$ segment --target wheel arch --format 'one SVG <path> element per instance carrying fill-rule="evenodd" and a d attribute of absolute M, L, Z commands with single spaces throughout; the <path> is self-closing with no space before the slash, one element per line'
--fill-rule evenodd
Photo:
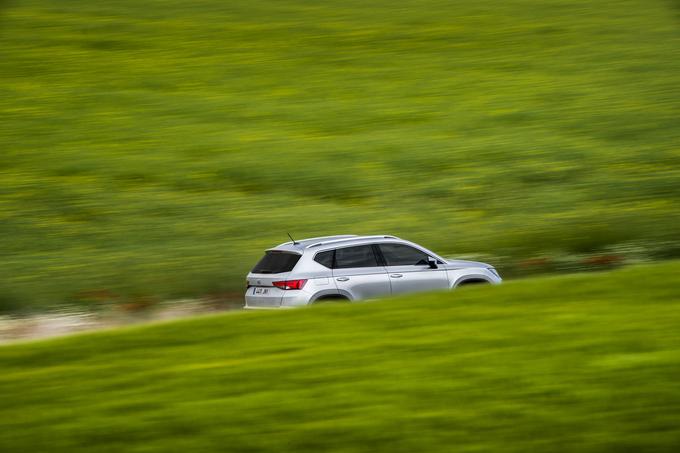
<path fill-rule="evenodd" d="M 320 299 L 330 298 L 334 296 L 341 298 L 347 299 L 348 301 L 352 301 L 353 299 L 350 293 L 344 290 L 338 289 L 327 289 L 329 290 L 324 290 L 317 293 L 310 299 L 309 304 L 313 304 L 315 302 Z"/>
<path fill-rule="evenodd" d="M 454 289 L 462 285 L 473 284 L 492 284 L 493 282 L 486 276 L 482 274 L 471 274 L 462 276 L 457 279 L 452 287 Z"/>

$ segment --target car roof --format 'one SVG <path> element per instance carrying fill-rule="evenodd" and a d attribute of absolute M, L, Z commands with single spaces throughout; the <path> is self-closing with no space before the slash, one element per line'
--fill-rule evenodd
<path fill-rule="evenodd" d="M 302 252 L 307 249 L 330 245 L 336 246 L 337 245 L 347 245 L 360 244 L 378 239 L 400 239 L 395 236 L 387 235 L 366 235 L 362 236 L 356 235 L 336 235 L 334 236 L 329 236 L 301 239 L 294 242 L 290 241 L 279 245 L 269 250 L 286 250 L 298 252 Z"/>

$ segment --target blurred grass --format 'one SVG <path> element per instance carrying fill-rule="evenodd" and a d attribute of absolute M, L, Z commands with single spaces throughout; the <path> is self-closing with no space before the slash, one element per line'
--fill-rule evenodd
<path fill-rule="evenodd" d="M 500 287 L 481 287 L 360 304 L 315 307 L 296 311 L 239 313 L 0 347 L 0 451 L 38 451 L 255 451 L 330 452 L 569 451 L 675 451 L 680 441 L 680 289 L 675 282 L 680 261 L 656 265 L 632 267 L 608 273 L 581 274 L 511 282 Z"/>
<path fill-rule="evenodd" d="M 1 275 L 2 308 L 51 305 L 78 300 L 78 294 L 93 291 L 173 297 L 241 290 L 243 277 L 264 248 L 286 240 L 286 231 L 298 237 L 345 233 L 385 233 L 401 235 L 448 255 L 480 255 L 496 262 L 507 275 L 518 272 L 515 263 L 533 257 L 633 251 L 647 260 L 680 256 L 680 150 L 680 44 L 676 3 L 664 1 L 468 1 L 340 2 L 270 1 L 226 2 L 205 0 L 92 3 L 83 1 L 14 0 L 0 4 L 0 225 Z"/>

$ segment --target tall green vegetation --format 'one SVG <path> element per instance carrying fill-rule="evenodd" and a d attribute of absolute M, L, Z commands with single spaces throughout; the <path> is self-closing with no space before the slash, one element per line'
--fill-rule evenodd
<path fill-rule="evenodd" d="M 676 283 L 680 262 L 617 271 L 517 281 L 498 287 L 471 287 L 452 292 L 366 303 L 272 312 L 241 313 L 84 335 L 0 348 L 0 452 L 181 452 L 192 451 L 277 452 L 433 452 L 526 451 L 589 452 L 632 451 L 675 452 L 680 441 L 680 288 Z"/>
<path fill-rule="evenodd" d="M 680 233 L 680 40 L 677 11 L 667 1 L 554 0 L 462 1 L 300 1 L 115 1 L 14 0 L 3 4 L 0 17 L 0 291 L 13 306 L 46 305 L 85 298 L 90 293 L 168 297 L 241 290 L 243 276 L 264 248 L 285 240 L 287 231 L 299 237 L 344 233 L 387 233 L 401 235 L 449 255 L 484 254 L 508 273 L 528 258 L 543 257 L 549 270 L 565 256 L 614 253 L 646 259 L 679 256 Z"/>

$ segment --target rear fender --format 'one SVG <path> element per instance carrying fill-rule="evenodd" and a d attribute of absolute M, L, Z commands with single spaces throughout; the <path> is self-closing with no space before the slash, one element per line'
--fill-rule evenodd
<path fill-rule="evenodd" d="M 322 297 L 331 296 L 341 296 L 346 298 L 351 301 L 354 300 L 351 294 L 345 290 L 337 289 L 327 289 L 329 290 L 324 290 L 317 293 L 311 298 L 309 302 L 310 304 Z"/>

